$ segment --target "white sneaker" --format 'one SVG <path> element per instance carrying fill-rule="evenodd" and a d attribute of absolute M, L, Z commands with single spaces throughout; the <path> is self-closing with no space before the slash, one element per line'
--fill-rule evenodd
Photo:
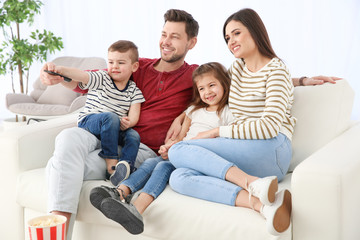
<path fill-rule="evenodd" d="M 268 176 L 270 177 L 260 178 L 254 181 L 248 185 L 247 190 L 249 193 L 249 201 L 251 198 L 251 196 L 255 196 L 255 197 L 259 198 L 260 202 L 265 205 L 271 205 L 275 200 L 275 195 L 278 189 L 278 181 L 276 176 Z"/>
<path fill-rule="evenodd" d="M 267 229 L 269 233 L 276 236 L 287 230 L 290 225 L 291 217 L 292 204 L 291 199 L 291 194 L 289 190 L 285 189 L 276 194 L 276 198 L 274 203 L 270 206 L 263 205 L 263 206 L 260 212 L 264 217 L 266 219 L 266 223 Z"/>

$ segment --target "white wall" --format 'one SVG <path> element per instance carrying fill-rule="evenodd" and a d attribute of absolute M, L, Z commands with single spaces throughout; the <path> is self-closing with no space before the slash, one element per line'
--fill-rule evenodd
<path fill-rule="evenodd" d="M 83 57 L 90 56 L 98 56 L 106 58 L 107 49 L 110 44 L 120 39 L 128 39 L 133 41 L 138 45 L 141 56 L 155 58 L 159 56 L 158 42 L 163 24 L 163 14 L 170 8 L 176 8 L 185 10 L 192 14 L 199 23 L 200 27 L 197 46 L 189 52 L 186 61 L 190 63 L 204 63 L 210 61 L 218 61 L 229 67 L 234 58 L 228 50 L 222 37 L 222 26 L 227 17 L 234 12 L 242 8 L 249 7 L 257 11 L 262 18 L 268 30 L 274 48 L 278 56 L 285 60 L 291 72 L 293 77 L 321 75 L 332 75 L 347 78 L 356 92 L 356 100 L 352 119 L 360 119 L 360 81 L 357 71 L 360 65 L 356 58 L 360 56 L 360 1 L 356 0 L 295 0 L 213 0 L 160 0 L 156 1 L 148 0 L 136 0 L 132 1 L 116 0 L 45 0 L 41 16 L 37 17 L 33 28 L 45 28 L 62 37 L 64 42 L 64 49 L 50 58 L 63 55 L 67 55 Z M 10 91 L 9 79 L 0 79 L 0 85 L 0 118 L 11 116 L 4 106 L 4 99 L 5 93 Z M 34 64 L 31 70 L 32 82 L 37 75 L 42 64 Z M 22 29 L 25 33 L 27 29 Z"/>

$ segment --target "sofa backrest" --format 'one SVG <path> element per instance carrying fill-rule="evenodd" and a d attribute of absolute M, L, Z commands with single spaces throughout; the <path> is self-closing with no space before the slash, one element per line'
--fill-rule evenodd
<path fill-rule="evenodd" d="M 293 156 L 289 171 L 293 171 L 298 164 L 324 145 L 329 142 L 349 127 L 351 120 L 351 115 L 354 98 L 354 92 L 351 87 L 345 79 L 336 81 L 336 84 L 327 83 L 322 85 L 314 86 L 305 86 L 295 87 L 294 96 L 294 102 L 292 110 L 292 115 L 296 117 L 297 121 L 294 132 L 292 141 L 293 151 Z"/>

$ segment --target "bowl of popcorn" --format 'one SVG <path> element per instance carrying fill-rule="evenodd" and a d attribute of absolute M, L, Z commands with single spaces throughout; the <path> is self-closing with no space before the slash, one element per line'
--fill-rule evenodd
<path fill-rule="evenodd" d="M 30 240 L 63 240 L 67 238 L 65 238 L 66 232 L 66 224 L 67 218 L 63 216 L 57 215 L 47 215 L 43 216 L 40 216 L 32 219 L 28 221 L 28 225 Z"/>

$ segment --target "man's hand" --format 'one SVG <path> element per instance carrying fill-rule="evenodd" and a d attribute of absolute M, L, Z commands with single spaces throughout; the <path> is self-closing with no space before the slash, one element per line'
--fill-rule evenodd
<path fill-rule="evenodd" d="M 329 82 L 335 84 L 336 82 L 336 80 L 341 80 L 342 78 L 337 77 L 319 76 L 313 76 L 315 77 L 308 78 L 308 77 L 303 80 L 303 82 L 304 86 L 315 85 L 321 85 L 325 83 L 325 82 Z"/>
<path fill-rule="evenodd" d="M 130 126 L 130 121 L 129 117 L 122 117 L 120 121 L 120 129 L 123 131 L 129 128 Z"/>

